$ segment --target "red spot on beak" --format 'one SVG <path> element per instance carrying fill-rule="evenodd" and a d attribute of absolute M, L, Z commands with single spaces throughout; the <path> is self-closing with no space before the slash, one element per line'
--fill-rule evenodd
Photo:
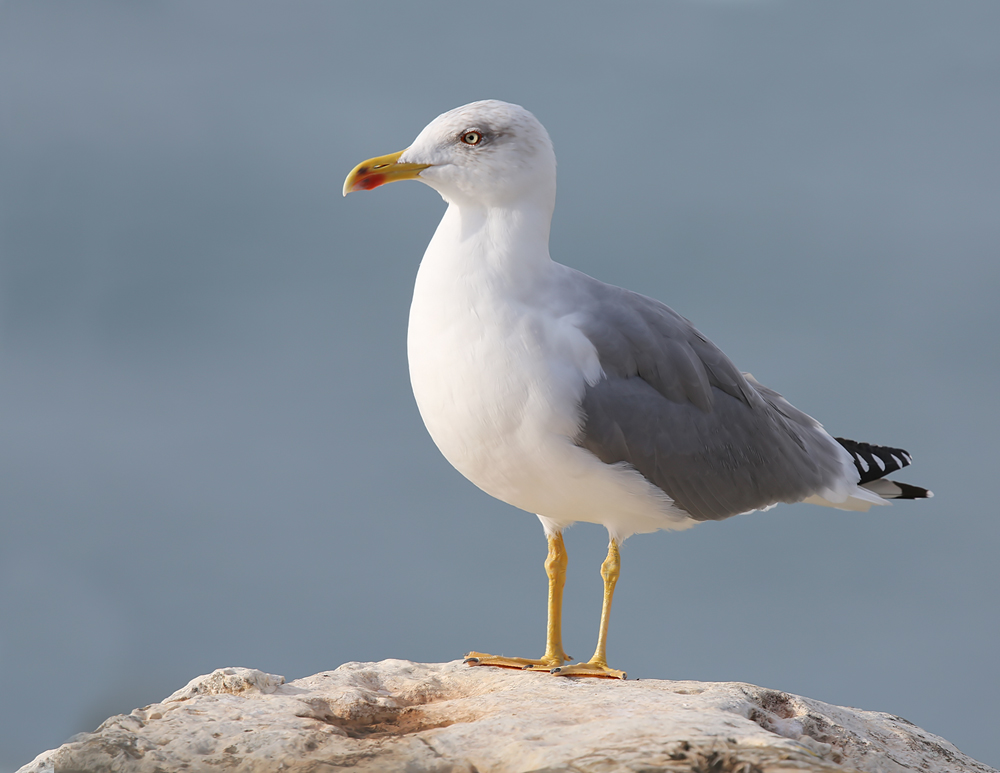
<path fill-rule="evenodd" d="M 371 190 L 384 184 L 386 180 L 384 175 L 377 172 L 366 172 L 356 180 L 354 187 L 356 189 Z"/>

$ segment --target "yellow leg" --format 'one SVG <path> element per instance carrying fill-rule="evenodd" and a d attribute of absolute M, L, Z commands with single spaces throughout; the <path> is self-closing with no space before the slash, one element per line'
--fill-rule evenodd
<path fill-rule="evenodd" d="M 546 648 L 544 655 L 539 659 L 516 658 L 490 655 L 473 651 L 466 655 L 465 662 L 471 665 L 487 665 L 528 670 L 550 671 L 571 659 L 563 651 L 561 639 L 561 621 L 563 592 L 568 558 L 561 533 L 554 536 L 548 536 L 548 554 L 544 565 L 549 582 Z"/>
<path fill-rule="evenodd" d="M 568 559 L 561 533 L 548 538 L 549 551 L 544 565 L 549 582 L 547 617 L 546 649 L 540 663 L 528 667 L 535 670 L 548 670 L 561 665 L 572 659 L 564 651 L 562 646 L 561 629 L 562 605 Z"/>
<path fill-rule="evenodd" d="M 552 673 L 564 676 L 583 676 L 626 679 L 626 672 L 610 668 L 607 663 L 606 654 L 607 635 L 610 619 L 610 614 L 614 591 L 620 572 L 620 556 L 618 543 L 611 538 L 607 557 L 602 565 L 601 573 L 604 581 L 604 593 L 598 642 L 594 655 L 588 662 L 554 668 Z"/>

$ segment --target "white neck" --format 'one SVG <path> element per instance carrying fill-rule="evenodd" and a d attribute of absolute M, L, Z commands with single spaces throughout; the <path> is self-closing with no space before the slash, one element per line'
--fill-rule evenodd
<path fill-rule="evenodd" d="M 553 206 L 539 206 L 537 201 L 521 201 L 517 205 L 485 207 L 451 202 L 426 251 L 420 270 L 421 275 L 431 274 L 437 279 L 467 283 L 472 279 L 479 289 L 516 295 L 532 287 L 532 279 L 539 280 L 551 267 L 548 244 Z"/>

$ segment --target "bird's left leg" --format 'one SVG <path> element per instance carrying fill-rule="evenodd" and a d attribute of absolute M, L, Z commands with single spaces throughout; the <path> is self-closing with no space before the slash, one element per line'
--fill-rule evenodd
<path fill-rule="evenodd" d="M 548 554 L 544 565 L 549 582 L 546 646 L 545 654 L 539 659 L 518 658 L 490 655 L 473 651 L 466 655 L 465 662 L 471 665 L 487 665 L 528 670 L 550 671 L 571 659 L 563 651 L 561 639 L 561 620 L 563 592 L 568 558 L 561 532 L 548 536 Z"/>
<path fill-rule="evenodd" d="M 549 581 L 547 620 L 546 649 L 540 661 L 527 666 L 527 670 L 543 670 L 548 671 L 573 659 L 565 653 L 562 646 L 561 627 L 562 605 L 568 559 L 563 540 L 562 533 L 548 537 L 549 551 L 544 565 Z"/>
<path fill-rule="evenodd" d="M 611 606 L 615 587 L 620 573 L 620 557 L 618 541 L 611 537 L 607 557 L 602 565 L 601 572 L 604 583 L 604 593 L 598 643 L 593 657 L 587 662 L 553 668 L 551 673 L 563 676 L 581 676 L 626 679 L 626 672 L 610 668 L 607 663 L 606 654 L 606 645 Z"/>

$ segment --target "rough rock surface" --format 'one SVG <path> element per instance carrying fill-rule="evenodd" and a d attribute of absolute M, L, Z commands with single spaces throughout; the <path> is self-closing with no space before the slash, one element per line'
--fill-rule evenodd
<path fill-rule="evenodd" d="M 627 682 L 568 678 L 452 663 L 426 664 L 389 660 L 377 663 L 355 663 L 285 684 L 283 678 L 244 668 L 222 669 L 198 678 L 162 702 L 108 719 L 93 733 L 81 734 L 22 768 L 21 773 L 73 771 L 202 771 L 326 773 L 337 770 L 454 773 L 572 772 L 581 773 L 688 771 L 695 773 L 764 773 L 768 771 L 861 771 L 894 773 L 902 771 L 997 773 L 946 742 L 900 718 L 888 714 L 850 709 L 746 684 L 648 680 Z"/>

